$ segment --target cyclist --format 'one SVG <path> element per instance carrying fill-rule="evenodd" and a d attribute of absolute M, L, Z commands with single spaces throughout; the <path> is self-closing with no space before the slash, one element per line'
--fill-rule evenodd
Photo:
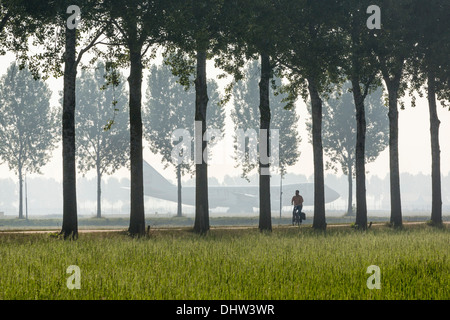
<path fill-rule="evenodd" d="M 300 213 L 302 209 L 303 205 L 303 197 L 299 194 L 299 190 L 296 190 L 294 195 L 291 201 L 291 204 L 294 205 L 293 214 L 293 224 L 295 221 L 295 217 L 296 211 L 297 209 L 297 213 L 300 217 Z"/>

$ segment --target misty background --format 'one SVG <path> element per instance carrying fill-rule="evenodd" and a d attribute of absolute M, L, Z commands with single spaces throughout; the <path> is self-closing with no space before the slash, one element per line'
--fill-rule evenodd
<path fill-rule="evenodd" d="M 42 176 L 27 177 L 27 201 L 29 218 L 41 216 L 60 216 L 62 211 L 62 186 L 60 181 Z M 402 203 L 406 215 L 423 215 L 431 210 L 431 177 L 422 173 L 416 174 L 402 173 Z M 127 215 L 129 211 L 129 178 L 119 178 L 112 176 L 102 181 L 102 205 L 103 215 Z M 369 215 L 380 216 L 388 215 L 390 210 L 389 193 L 389 176 L 381 177 L 373 175 L 367 180 L 367 199 L 369 211 Z M 96 178 L 80 177 L 77 181 L 77 194 L 79 205 L 79 215 L 84 216 L 96 216 Z M 345 213 L 347 206 L 347 176 L 341 175 L 327 174 L 325 178 L 326 185 L 339 192 L 342 198 L 326 205 L 329 216 L 339 216 Z M 3 178 L 0 182 L 0 207 L 5 216 L 17 216 L 18 208 L 18 186 L 17 179 Z M 160 215 L 174 215 L 176 211 L 176 203 L 166 201 L 146 196 L 146 213 Z M 225 175 L 222 182 L 213 176 L 209 180 L 210 187 L 224 185 L 228 186 L 248 184 L 246 180 L 236 176 Z M 450 212 L 450 175 L 445 175 L 442 180 L 443 196 L 443 211 L 447 216 Z M 313 177 L 300 174 L 287 173 L 282 184 L 313 183 Z M 183 212 L 188 215 L 194 213 L 194 207 L 183 205 Z M 257 175 L 250 175 L 250 184 L 256 186 L 258 181 Z M 279 176 L 272 176 L 272 185 L 279 185 Z M 211 214 L 224 214 L 225 211 L 218 209 L 211 209 Z M 184 182 L 184 186 L 194 186 L 194 180 L 188 180 Z M 285 206 L 282 211 L 286 215 L 290 215 L 290 208 Z M 285 192 L 293 194 L 294 190 L 282 189 Z M 306 212 L 312 212 L 312 207 L 305 207 Z M 273 216 L 277 216 L 278 212 L 273 212 Z M 172 181 L 173 185 L 177 181 Z"/>
<path fill-rule="evenodd" d="M 399 139 L 402 203 L 405 216 L 417 214 L 428 215 L 431 209 L 431 162 L 428 106 L 425 98 L 417 97 L 417 107 L 411 108 L 409 97 L 404 97 L 406 109 L 399 112 Z M 42 175 L 36 174 L 27 175 L 24 193 L 24 202 L 30 218 L 47 215 L 62 216 L 62 150 L 58 147 L 49 163 L 42 168 Z M 208 169 L 209 185 L 259 185 L 256 172 L 249 176 L 250 181 L 240 178 L 241 171 L 234 166 L 232 144 L 233 124 L 230 118 L 231 103 L 226 104 L 225 138 L 213 148 L 213 160 Z M 389 198 L 389 154 L 386 148 L 374 162 L 366 165 L 367 173 L 367 202 L 369 215 L 388 215 L 390 207 Z M 287 173 L 283 181 L 283 185 L 309 182 L 313 184 L 313 166 L 312 147 L 308 140 L 307 122 L 310 118 L 304 101 L 298 101 L 295 107 L 299 116 L 298 131 L 302 140 L 299 147 L 300 157 L 296 165 L 287 168 Z M 102 182 L 102 209 L 104 215 L 129 215 L 129 172 L 125 167 L 110 176 L 105 176 Z M 438 107 L 438 115 L 441 122 L 440 132 L 443 214 L 450 215 L 450 139 L 450 111 Z M 8 168 L 6 164 L 0 164 L 0 216 L 18 216 L 19 190 L 18 179 Z M 94 172 L 89 172 L 83 177 L 79 172 L 77 186 L 78 209 L 81 216 L 94 216 L 96 209 L 96 180 Z M 348 184 L 347 177 L 340 172 L 326 171 L 325 184 L 339 193 L 341 197 L 337 200 L 326 205 L 328 215 L 344 215 L 347 205 Z M 175 185 L 176 179 L 175 174 L 171 168 L 164 169 L 160 156 L 151 153 L 148 143 L 144 141 L 144 159 L 171 182 Z M 176 214 L 176 203 L 146 197 L 145 205 L 147 214 Z M 60 107 L 59 92 L 62 88 L 62 78 L 56 79 L 51 78 L 46 81 L 52 91 L 51 105 Z M 0 58 L 0 75 L 4 74 L 8 66 L 14 59 L 14 55 L 8 54 Z M 220 72 L 209 62 L 208 77 L 213 79 Z M 272 176 L 271 182 L 272 186 L 279 186 L 281 177 L 275 172 Z M 194 180 L 187 174 L 183 179 L 183 186 L 194 186 Z M 194 213 L 194 207 L 183 206 L 183 212 L 188 215 Z M 145 70 L 143 88 L 147 87 L 148 70 Z M 220 209 L 212 209 L 211 214 L 221 214 Z M 284 189 L 283 193 L 294 194 L 294 190 Z M 218 80 L 222 89 L 227 80 Z M 290 214 L 290 208 L 284 207 L 285 214 Z M 305 207 L 305 211 L 312 212 L 312 208 Z M 276 193 L 271 197 L 280 197 Z M 126 69 L 123 74 L 129 74 Z"/>

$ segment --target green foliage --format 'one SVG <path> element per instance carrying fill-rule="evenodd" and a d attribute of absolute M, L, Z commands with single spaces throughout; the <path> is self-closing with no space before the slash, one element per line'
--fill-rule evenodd
<path fill-rule="evenodd" d="M 397 1 L 385 0 L 380 2 L 379 6 L 383 8 L 382 23 L 382 28 L 371 32 L 373 49 L 377 57 L 379 67 L 388 90 L 397 91 L 398 99 L 404 96 L 408 86 L 405 70 L 405 61 L 412 57 L 413 49 L 416 41 L 414 28 L 411 26 L 416 24 L 416 18 L 413 12 L 414 8 L 413 3 L 416 0 L 401 0 Z M 404 109 L 404 103 L 399 100 L 401 109 Z"/>
<path fill-rule="evenodd" d="M 281 175 L 285 174 L 287 167 L 294 165 L 299 160 L 300 154 L 298 149 L 301 139 L 298 134 L 297 127 L 299 117 L 295 110 L 287 110 L 284 103 L 285 95 L 279 93 L 272 87 L 271 93 L 269 98 L 271 109 L 271 122 L 270 129 L 279 129 L 279 168 Z M 245 130 L 252 129 L 258 134 L 260 121 L 258 105 L 259 99 L 259 95 L 258 80 L 260 76 L 260 69 L 257 59 L 249 63 L 245 72 L 245 77 L 235 85 L 233 89 L 234 107 L 231 112 L 231 116 L 235 129 L 235 133 L 239 129 Z M 251 159 L 250 156 L 249 144 L 251 139 L 257 139 L 257 137 L 252 138 L 250 137 L 244 148 L 238 144 L 236 135 L 234 136 L 235 160 L 244 159 L 243 161 L 239 160 L 235 167 L 241 167 L 242 171 L 242 177 L 248 178 L 249 173 L 258 166 L 258 162 Z M 281 78 L 275 78 L 274 83 L 276 88 L 281 87 Z M 241 154 L 244 149 L 245 154 Z"/>
<path fill-rule="evenodd" d="M 195 77 L 196 67 L 196 52 L 203 51 L 207 53 L 207 59 L 214 59 L 216 66 L 220 67 L 226 72 L 230 73 L 239 70 L 232 67 L 234 61 L 242 61 L 232 54 L 234 46 L 231 43 L 230 27 L 231 23 L 229 18 L 233 11 L 233 1 L 215 0 L 202 0 L 194 1 L 172 0 L 167 2 L 169 15 L 165 25 L 167 33 L 167 41 L 165 44 L 166 49 L 164 52 L 165 64 L 170 66 L 173 74 L 178 77 L 178 82 L 187 88 L 193 85 L 192 77 Z M 223 107 L 231 98 L 230 91 L 231 85 L 225 91 L 225 96 L 221 98 L 220 103 Z M 217 78 L 225 78 L 225 73 Z"/>
<path fill-rule="evenodd" d="M 173 44 L 186 53 L 192 53 L 199 50 L 206 51 L 211 54 L 216 50 L 218 45 L 224 45 L 221 41 L 223 29 L 224 0 L 202 0 L 194 1 L 173 0 L 167 1 L 168 5 L 169 18 L 166 21 L 168 39 L 169 43 Z"/>
<path fill-rule="evenodd" d="M 2 0 L 0 3 L 0 56 L 6 53 L 6 50 L 10 50 L 15 52 L 22 58 L 26 58 L 28 47 L 28 39 L 37 32 L 42 25 L 48 22 L 50 14 L 48 13 L 54 8 L 49 8 L 48 1 L 7 0 Z M 23 62 L 20 66 L 24 66 Z"/>
<path fill-rule="evenodd" d="M 341 26 L 346 36 L 342 45 L 346 49 L 345 54 L 345 58 L 342 62 L 343 72 L 348 80 L 352 81 L 353 91 L 359 86 L 363 103 L 366 96 L 371 92 L 381 86 L 381 80 L 379 66 L 377 62 L 377 58 L 374 52 L 376 40 L 373 35 L 376 31 L 368 29 L 366 25 L 367 15 L 362 14 L 371 3 L 369 0 L 362 1 L 346 1 L 343 6 L 344 11 L 338 22 Z"/>
<path fill-rule="evenodd" d="M 177 77 L 177 82 L 185 88 L 185 90 L 189 90 L 193 84 L 192 76 L 195 74 L 196 64 L 195 57 L 187 54 L 180 50 L 178 50 L 168 47 L 164 53 L 164 64 L 170 67 L 172 74 Z"/>
<path fill-rule="evenodd" d="M 104 72 L 103 77 L 106 81 L 105 84 L 100 87 L 100 90 L 107 90 L 109 86 L 111 86 L 113 98 L 111 104 L 114 110 L 113 117 L 109 119 L 103 129 L 105 131 L 109 131 L 115 123 L 117 113 L 121 110 L 115 107 L 120 102 L 116 98 L 116 88 L 121 87 L 118 89 L 123 89 L 122 85 L 123 81 L 123 77 L 118 70 L 118 65 L 116 62 L 106 61 L 104 65 Z M 103 64 L 99 64 L 102 68 L 103 71 Z"/>
<path fill-rule="evenodd" d="M 50 107 L 50 99 L 51 93 L 48 87 L 43 81 L 35 80 L 28 69 L 20 69 L 14 61 L 7 70 L 6 74 L 0 78 L 0 110 L 1 114 L 0 123 L 0 160 L 6 162 L 10 168 L 19 178 L 19 218 L 23 218 L 23 180 L 27 173 L 41 173 L 40 170 L 49 160 L 58 140 L 59 127 L 58 122 L 59 111 Z"/>
<path fill-rule="evenodd" d="M 163 32 L 167 17 L 167 1 L 161 0 L 157 1 L 135 0 L 129 1 L 125 4 L 120 0 L 106 0 L 101 5 L 101 9 L 105 14 L 106 26 L 105 30 L 106 38 L 106 42 L 101 42 L 107 45 L 106 51 L 98 48 L 94 48 L 96 56 L 101 58 L 113 65 L 113 69 L 117 69 L 120 67 L 128 67 L 130 64 L 131 53 L 136 53 L 140 55 L 140 62 L 145 67 L 150 65 L 151 59 L 155 57 L 155 52 L 159 44 L 166 40 L 167 33 Z"/>
<path fill-rule="evenodd" d="M 76 129 L 77 131 L 76 140 L 78 163 L 78 167 L 81 172 L 85 173 L 92 169 L 96 169 L 100 175 L 113 173 L 118 169 L 126 164 L 128 160 L 128 150 L 129 138 L 128 127 L 127 98 L 123 78 L 124 77 L 115 71 L 115 83 L 113 87 L 105 87 L 105 81 L 106 69 L 104 63 L 98 63 L 93 73 L 83 69 L 80 77 L 77 80 L 76 91 L 77 106 L 76 113 Z M 109 130 L 105 131 L 104 128 L 105 124 L 109 125 Z"/>
<path fill-rule="evenodd" d="M 283 75 L 289 80 L 289 84 L 282 89 L 286 94 L 287 108 L 292 108 L 299 96 L 305 101 L 309 99 L 308 83 L 313 82 L 318 92 L 323 96 L 333 91 L 334 84 L 343 81 L 342 68 L 345 59 L 348 55 L 345 51 L 345 40 L 347 35 L 343 32 L 337 17 L 340 17 L 342 4 L 334 1 L 308 1 L 288 0 L 283 2 L 279 10 L 279 15 L 278 19 L 282 21 L 281 27 L 282 33 L 277 41 L 277 49 L 276 60 L 282 69 Z"/>
<path fill-rule="evenodd" d="M 411 7 L 413 23 L 411 30 L 413 34 L 414 46 L 409 56 L 407 63 L 407 73 L 410 84 L 410 96 L 412 100 L 412 105 L 414 108 L 416 102 L 415 93 L 422 97 L 427 89 L 427 76 L 430 71 L 435 75 L 436 92 L 436 96 L 443 107 L 450 109 L 450 63 L 448 57 L 450 54 L 450 34 L 448 31 L 450 27 L 450 21 L 447 17 L 450 9 L 450 2 L 443 0 L 434 0 L 430 1 L 418 0 L 413 2 Z M 424 17 L 417 20 L 417 16 Z"/>
<path fill-rule="evenodd" d="M 172 141 L 172 133 L 177 129 L 187 129 L 192 139 L 188 143 L 191 147 L 191 155 L 189 155 L 190 162 L 181 164 L 181 171 L 182 175 L 193 171 L 194 135 L 195 95 L 195 90 L 191 87 L 183 87 L 179 81 L 180 79 L 173 75 L 173 69 L 164 64 L 160 66 L 153 66 L 150 71 L 147 93 L 148 102 L 144 108 L 143 122 L 144 126 L 144 135 L 150 144 L 150 149 L 153 153 L 162 155 L 162 160 L 166 167 L 171 164 L 176 168 L 177 164 L 173 163 L 172 152 L 177 143 Z M 220 130 L 221 136 L 210 141 L 209 146 L 211 148 L 224 136 L 225 110 L 219 104 L 221 97 L 218 89 L 218 85 L 213 79 L 208 82 L 208 97 L 209 97 L 207 117 L 207 128 Z M 186 80 L 191 82 L 192 77 Z"/>
<path fill-rule="evenodd" d="M 185 300 L 215 299 L 334 300 L 444 300 L 448 298 L 447 286 L 449 269 L 448 258 L 448 229 L 437 229 L 423 226 L 406 228 L 400 231 L 388 228 L 372 228 L 365 232 L 355 232 L 349 228 L 329 228 L 325 233 L 306 228 L 275 228 L 271 234 L 261 233 L 255 228 L 228 230 L 212 229 L 206 236 L 199 236 L 184 229 L 161 231 L 150 229 L 150 238 L 132 239 L 120 233 L 81 234 L 77 242 L 69 242 L 38 234 L 22 235 L 0 233 L 1 262 L 0 299 L 51 299 L 71 300 L 75 299 L 112 300 L 164 299 Z M 81 271 L 81 289 L 71 291 L 65 286 L 69 276 L 65 269 L 71 265 L 78 265 Z M 366 272 L 369 265 L 378 265 L 381 271 L 381 290 L 369 290 L 365 284 L 369 276 Z"/>
<path fill-rule="evenodd" d="M 37 1 L 13 0 L 7 2 L 12 6 L 15 13 L 16 24 L 12 25 L 7 35 L 14 39 L 7 47 L 16 54 L 18 62 L 21 67 L 27 66 L 35 78 L 41 77 L 45 80 L 51 76 L 59 77 L 63 75 L 66 21 L 69 16 L 66 11 L 68 6 L 73 5 L 73 1 L 53 1 L 41 0 Z M 75 4 L 82 8 L 82 17 L 77 29 L 77 46 L 80 47 L 76 57 L 76 64 L 81 66 L 81 58 L 88 50 L 99 43 L 99 37 L 105 32 L 105 26 L 110 23 L 106 19 L 103 4 L 97 1 L 89 0 L 78 0 Z"/>
<path fill-rule="evenodd" d="M 29 173 L 40 173 L 40 169 L 48 162 L 58 140 L 59 126 L 59 111 L 50 106 L 51 91 L 43 81 L 33 79 L 31 72 L 26 69 L 20 70 L 17 64 L 13 62 L 7 70 L 6 74 L 0 78 L 0 158 L 7 163 L 10 169 L 17 175 Z"/>

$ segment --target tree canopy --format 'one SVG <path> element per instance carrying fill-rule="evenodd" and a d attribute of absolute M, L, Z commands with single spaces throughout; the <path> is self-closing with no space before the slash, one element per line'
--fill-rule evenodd
<path fill-rule="evenodd" d="M 7 163 L 9 167 L 19 178 L 19 218 L 23 218 L 22 191 L 22 183 L 26 173 L 40 173 L 40 169 L 49 161 L 57 143 L 59 130 L 57 118 L 60 111 L 50 105 L 50 99 L 51 93 L 48 85 L 41 81 L 35 81 L 30 71 L 26 69 L 21 70 L 14 61 L 9 67 L 6 74 L 0 78 L 0 159 Z"/>
<path fill-rule="evenodd" d="M 128 149 L 129 145 L 127 107 L 127 96 L 123 81 L 121 81 L 114 87 L 108 86 L 104 87 L 106 71 L 104 63 L 98 63 L 95 71 L 83 70 L 77 81 L 77 89 L 76 132 L 77 158 L 78 168 L 83 174 L 95 168 L 97 176 L 97 217 L 101 218 L 101 180 L 103 175 L 110 175 L 128 163 Z M 113 124 L 108 122 L 113 118 Z"/>
<path fill-rule="evenodd" d="M 260 0 L 252 1 L 228 0 L 198 1 L 166 0 L 151 1 L 145 0 L 113 0 L 47 1 L 3 0 L 0 4 L 0 55 L 10 50 L 16 54 L 18 68 L 28 67 L 35 79 L 63 75 L 62 123 L 64 207 L 62 234 L 76 236 L 77 226 L 75 113 L 86 104 L 90 93 L 76 98 L 78 66 L 92 67 L 97 59 L 104 58 L 107 81 L 119 93 L 119 69 L 128 68 L 128 102 L 130 182 L 130 235 L 145 234 L 145 221 L 142 156 L 143 143 L 142 93 L 143 75 L 161 49 L 173 75 L 186 87 L 193 86 L 195 90 L 187 99 L 191 101 L 189 112 L 179 106 L 174 113 L 194 124 L 194 144 L 197 156 L 207 149 L 208 143 L 203 137 L 208 126 L 214 122 L 210 116 L 217 115 L 219 123 L 225 123 L 223 110 L 216 109 L 210 114 L 216 91 L 214 82 L 207 82 L 207 60 L 211 61 L 227 74 L 232 75 L 237 104 L 241 104 L 243 114 L 259 115 L 259 127 L 262 131 L 277 127 L 281 130 L 280 147 L 284 149 L 282 139 L 289 138 L 288 146 L 298 140 L 287 128 L 295 127 L 296 115 L 276 118 L 278 110 L 287 116 L 295 108 L 298 96 L 311 103 L 314 174 L 314 228 L 325 229 L 324 156 L 331 150 L 322 137 L 330 133 L 323 112 L 327 99 L 342 90 L 342 84 L 349 80 L 353 97 L 356 131 L 352 136 L 354 145 L 357 207 L 356 224 L 364 230 L 367 226 L 366 180 L 365 163 L 371 156 L 368 146 L 371 127 L 368 120 L 371 109 L 370 94 L 385 85 L 388 101 L 391 196 L 391 223 L 401 226 L 400 177 L 398 141 L 398 105 L 405 108 L 401 99 L 407 91 L 412 95 L 427 96 L 430 115 L 430 136 L 432 160 L 433 196 L 432 220 L 438 224 L 442 221 L 442 197 L 440 187 L 440 168 L 439 121 L 435 105 L 449 106 L 450 90 L 449 2 L 445 0 L 379 0 L 375 6 L 370 0 L 319 0 Z M 196 186 L 196 215 L 193 229 L 201 234 L 209 231 L 208 166 L 202 156 L 195 166 Z M 268 134 L 259 138 L 260 202 L 260 230 L 271 230 L 270 175 L 264 174 L 271 166 L 264 161 L 269 152 Z M 152 88 L 161 87 L 150 96 L 169 95 L 174 84 L 161 81 L 153 75 L 159 71 L 153 68 L 148 79 Z M 154 152 L 164 136 L 160 123 L 153 122 L 148 137 Z M 81 7 L 81 22 L 78 28 L 70 27 L 70 5 Z M 260 61 L 259 74 L 253 79 L 245 71 L 245 63 L 256 59 Z M 275 87 L 283 101 L 270 99 L 270 84 Z M 227 85 L 221 106 L 230 101 L 233 91 Z M 282 150 L 288 166 L 299 156 Z M 240 91 L 238 80 L 256 81 Z M 246 122 L 235 114 L 233 119 L 236 124 Z M 335 105 L 333 112 L 347 111 L 339 105 Z M 83 162 L 80 168 L 90 168 L 93 163 Z M 85 53 L 93 54 L 86 64 Z M 258 105 L 259 114 L 249 107 Z M 162 118 L 151 115 L 149 122 Z M 181 85 L 175 95 L 182 97 Z M 10 97 L 4 108 L 15 99 Z M 380 131 L 380 141 L 386 138 Z M 282 103 L 287 110 L 278 108 Z M 114 137 L 114 129 L 108 133 Z"/>

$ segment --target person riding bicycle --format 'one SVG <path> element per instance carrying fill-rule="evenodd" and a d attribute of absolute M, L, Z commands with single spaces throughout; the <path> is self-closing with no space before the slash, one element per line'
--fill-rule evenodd
<path fill-rule="evenodd" d="M 294 205 L 293 214 L 293 224 L 295 220 L 295 217 L 296 211 L 297 209 L 297 214 L 300 215 L 303 205 L 304 199 L 303 201 L 303 197 L 299 194 L 299 190 L 296 190 L 294 195 L 290 203 Z"/>

